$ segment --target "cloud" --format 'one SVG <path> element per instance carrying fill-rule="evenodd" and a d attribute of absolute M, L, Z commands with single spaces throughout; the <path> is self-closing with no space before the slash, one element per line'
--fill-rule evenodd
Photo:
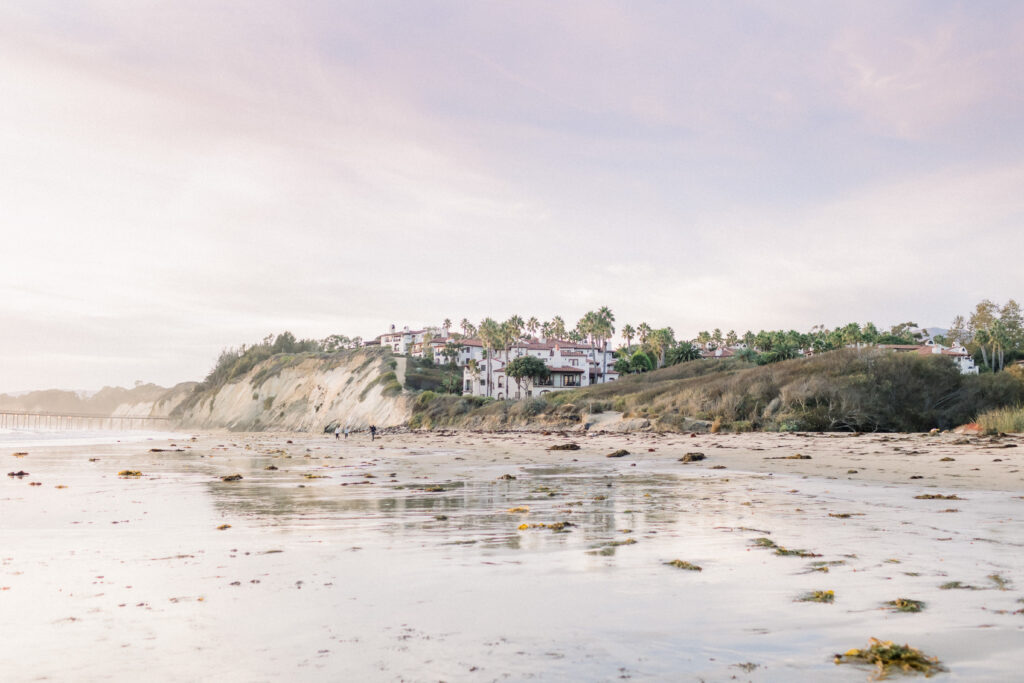
<path fill-rule="evenodd" d="M 302 337 L 341 332 L 371 336 L 390 323 L 420 325 L 445 318 L 562 314 L 570 323 L 594 306 L 610 304 L 622 319 L 672 326 L 681 334 L 708 327 L 798 327 L 872 317 L 881 324 L 916 317 L 941 323 L 982 295 L 1006 299 L 1019 284 L 1009 258 L 1019 244 L 1021 104 L 1022 11 L 1013 3 L 987 8 L 918 2 L 882 10 L 820 3 L 773 6 L 587 3 L 448 6 L 441 3 L 139 4 L 46 2 L 0 10 L 0 149 L 0 195 L 4 244 L 0 255 L 0 362 L 9 389 L 197 378 L 221 349 L 288 328 Z"/>

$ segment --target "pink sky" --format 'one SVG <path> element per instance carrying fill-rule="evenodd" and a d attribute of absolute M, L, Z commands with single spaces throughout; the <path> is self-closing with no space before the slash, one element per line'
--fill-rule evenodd
<path fill-rule="evenodd" d="M 21 2 L 0 7 L 0 147 L 0 392 L 45 387 L 86 388 L 144 380 L 166 384 L 203 377 L 220 350 L 289 328 L 300 337 L 379 334 L 387 324 L 438 324 L 443 318 L 563 315 L 571 323 L 588 309 L 608 304 L 621 322 L 671 325 L 681 337 L 706 329 L 808 328 L 857 321 L 944 325 L 982 298 L 1024 297 L 1020 263 L 1024 209 L 1024 7 L 1017 3 L 653 3 Z"/>

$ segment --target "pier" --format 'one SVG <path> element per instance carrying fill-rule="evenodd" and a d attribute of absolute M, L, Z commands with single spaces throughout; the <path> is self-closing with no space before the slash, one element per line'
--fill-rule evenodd
<path fill-rule="evenodd" d="M 0 410 L 0 428 L 46 429 L 51 430 L 90 430 L 166 429 L 170 422 L 170 418 L 166 417 L 115 415 L 105 415 L 64 412 L 40 412 Z"/>

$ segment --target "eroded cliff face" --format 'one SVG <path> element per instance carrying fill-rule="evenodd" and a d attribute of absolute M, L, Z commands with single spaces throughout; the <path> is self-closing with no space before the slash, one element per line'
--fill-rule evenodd
<path fill-rule="evenodd" d="M 391 373 L 403 374 L 404 366 L 388 355 L 370 351 L 357 351 L 342 357 L 275 357 L 261 363 L 240 378 L 221 387 L 189 398 L 172 414 L 181 428 L 210 429 L 227 429 L 235 431 L 301 431 L 320 432 L 336 425 L 361 429 L 373 424 L 379 427 L 397 426 L 406 423 L 411 413 L 411 400 L 400 391 L 403 378 Z"/>

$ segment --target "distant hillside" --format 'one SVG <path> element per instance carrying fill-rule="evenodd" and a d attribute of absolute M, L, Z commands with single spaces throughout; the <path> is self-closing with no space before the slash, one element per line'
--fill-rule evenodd
<path fill-rule="evenodd" d="M 55 390 L 35 391 L 13 396 L 0 394 L 0 409 L 34 412 L 80 413 L 103 415 L 166 416 L 191 392 L 196 383 L 186 382 L 169 389 L 153 384 L 145 384 L 129 389 L 118 387 L 107 387 L 89 396 L 83 396 L 78 392 Z"/>
<path fill-rule="evenodd" d="M 1008 373 L 963 376 L 947 357 L 913 354 L 899 354 L 873 349 L 847 349 L 759 367 L 737 359 L 693 361 L 653 372 L 629 376 L 618 381 L 519 402 L 502 402 L 425 393 L 417 399 L 410 425 L 416 427 L 456 426 L 487 429 L 546 427 L 566 428 L 590 423 L 594 429 L 700 431 L 714 427 L 727 430 L 874 431 L 923 431 L 934 427 L 949 428 L 970 421 L 988 409 L 1024 402 L 1024 382 Z"/>

